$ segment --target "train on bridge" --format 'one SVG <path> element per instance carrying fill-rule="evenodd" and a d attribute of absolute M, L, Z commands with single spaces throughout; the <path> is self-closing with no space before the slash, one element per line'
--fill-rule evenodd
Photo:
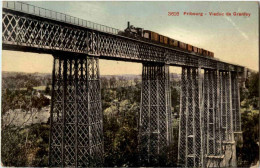
<path fill-rule="evenodd" d="M 160 34 L 149 30 L 145 30 L 142 28 L 135 27 L 128 22 L 128 26 L 127 27 L 124 31 L 120 31 L 119 34 L 120 35 L 143 40 L 148 40 L 152 42 L 157 43 L 171 47 L 177 48 L 183 50 L 190 52 L 194 52 L 194 53 L 209 57 L 214 57 L 214 53 L 209 51 L 202 48 L 196 47 L 185 43 Z"/>

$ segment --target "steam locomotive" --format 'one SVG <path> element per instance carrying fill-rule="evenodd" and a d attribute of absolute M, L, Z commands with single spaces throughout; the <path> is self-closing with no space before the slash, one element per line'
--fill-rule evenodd
<path fill-rule="evenodd" d="M 137 39 L 146 40 L 161 44 L 172 47 L 187 51 L 196 53 L 201 55 L 210 57 L 214 57 L 214 53 L 204 49 L 196 47 L 174 39 L 167 37 L 155 32 L 149 30 L 145 30 L 142 28 L 135 27 L 128 22 L 127 28 L 123 31 L 120 31 L 119 34 L 125 36 Z"/>

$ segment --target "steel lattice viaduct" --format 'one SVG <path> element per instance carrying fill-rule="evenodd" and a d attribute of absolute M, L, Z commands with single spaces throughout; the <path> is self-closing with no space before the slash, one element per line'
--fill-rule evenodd
<path fill-rule="evenodd" d="M 102 166 L 103 160 L 103 121 L 101 101 L 99 65 L 99 59 L 105 59 L 129 61 L 143 63 L 141 104 L 139 136 L 140 164 L 144 166 L 160 165 L 159 157 L 163 155 L 172 141 L 172 121 L 170 101 L 169 66 L 182 66 L 181 91 L 179 145 L 178 157 L 180 166 L 198 167 L 236 166 L 236 156 L 234 134 L 241 131 L 239 92 L 238 80 L 246 70 L 244 67 L 227 63 L 211 58 L 201 56 L 155 44 L 117 35 L 118 30 L 89 22 L 63 14 L 15 2 L 5 2 L 3 7 L 2 24 L 2 31 L 3 49 L 52 54 L 54 58 L 53 69 L 53 91 L 51 109 L 50 166 L 63 167 L 71 166 L 75 167 Z M 204 75 L 200 72 L 204 68 Z"/>

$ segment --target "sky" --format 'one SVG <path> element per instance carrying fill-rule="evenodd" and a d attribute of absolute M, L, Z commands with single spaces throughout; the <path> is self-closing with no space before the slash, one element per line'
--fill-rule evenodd
<path fill-rule="evenodd" d="M 48 2 L 35 2 L 25 2 L 30 4 L 70 15 L 83 19 L 98 23 L 123 30 L 126 28 L 128 20 L 134 26 L 139 27 L 156 32 L 180 41 L 202 48 L 206 49 L 215 53 L 215 57 L 227 62 L 242 65 L 254 70 L 258 70 L 258 64 L 259 60 L 258 51 L 259 44 L 258 23 L 258 6 L 257 2 L 81 2 Z M 2 51 L 2 71 L 40 72 L 51 72 L 52 68 L 52 55 L 23 52 L 9 51 Z M 132 63 L 116 61 L 100 60 L 100 71 L 101 75 L 132 74 L 141 74 L 142 65 L 137 63 Z M 232 16 L 210 16 L 208 12 L 230 12 Z M 205 16 L 191 16 L 183 15 L 184 12 L 202 12 Z M 233 12 L 240 13 L 246 12 L 251 16 L 233 16 Z M 168 12 L 179 12 L 179 16 L 168 16 Z"/>

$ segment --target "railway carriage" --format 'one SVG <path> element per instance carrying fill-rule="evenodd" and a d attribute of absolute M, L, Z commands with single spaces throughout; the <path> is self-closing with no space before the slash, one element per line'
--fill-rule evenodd
<path fill-rule="evenodd" d="M 128 22 L 128 25 L 124 32 L 119 32 L 120 35 L 127 36 L 133 38 L 144 40 L 148 40 L 152 42 L 157 43 L 168 46 L 177 48 L 190 52 L 194 52 L 194 53 L 209 57 L 214 57 L 214 53 L 204 49 L 196 47 L 174 39 L 168 37 L 155 32 L 149 30 L 145 30 L 142 28 L 135 27 Z"/>

